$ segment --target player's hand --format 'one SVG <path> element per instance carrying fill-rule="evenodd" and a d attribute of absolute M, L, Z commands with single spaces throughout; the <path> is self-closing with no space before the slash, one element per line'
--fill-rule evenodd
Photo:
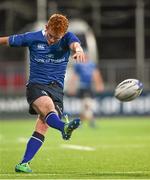
<path fill-rule="evenodd" d="M 86 57 L 83 51 L 77 51 L 77 53 L 76 51 L 72 57 L 78 62 L 82 62 L 83 63 L 87 61 Z"/>
<path fill-rule="evenodd" d="M 9 43 L 9 37 L 0 37 L 0 45 L 7 45 L 8 47 Z"/>

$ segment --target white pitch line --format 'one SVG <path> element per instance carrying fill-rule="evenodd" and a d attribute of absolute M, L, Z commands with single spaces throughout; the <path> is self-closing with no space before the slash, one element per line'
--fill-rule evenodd
<path fill-rule="evenodd" d="M 23 137 L 19 137 L 17 141 L 20 143 L 28 143 L 26 142 L 30 139 L 29 138 Z"/>
<path fill-rule="evenodd" d="M 133 144 L 119 145 L 121 144 L 117 145 L 118 144 L 115 145 L 103 144 L 95 147 L 103 149 L 116 148 L 143 148 L 150 147 L 150 146 L 143 144 Z"/>
<path fill-rule="evenodd" d="M 105 175 L 105 174 L 109 175 L 124 174 L 122 175 L 127 174 L 127 175 L 129 174 L 133 174 L 131 175 L 138 174 L 150 174 L 150 171 L 114 171 L 116 172 L 110 171 L 103 171 L 105 172 L 100 172 L 97 174 L 101 175 Z M 0 174 L 0 178 L 2 176 L 51 176 L 64 175 L 60 173 L 59 173 L 55 174 L 57 173 L 38 173 L 24 174 L 8 174 L 10 173 L 6 174 L 7 173 L 3 174 L 4 173 Z M 85 174 L 88 175 L 92 174 L 92 172 L 90 173 L 91 172 Z M 84 175 L 84 173 L 80 173 L 78 174 Z"/>
<path fill-rule="evenodd" d="M 59 146 L 60 148 L 69 149 L 77 150 L 86 151 L 93 151 L 101 149 L 125 149 L 130 148 L 130 149 L 132 148 L 133 149 L 148 148 L 150 147 L 150 145 L 138 144 L 130 145 L 132 144 L 122 145 L 116 145 L 118 144 L 114 145 L 104 144 L 96 146 L 97 147 L 91 147 L 78 145 L 62 144 L 63 145 Z M 4 147 L 0 147 L 0 151 L 10 151 L 15 149 L 16 152 L 16 150 L 18 151 L 24 149 L 23 147 L 11 147 L 11 149 L 9 148 Z M 58 149 L 58 147 L 44 147 L 45 150 Z M 20 143 L 24 143 L 27 142 L 27 137 L 26 139 L 24 138 L 25 139 L 20 139 Z"/>
<path fill-rule="evenodd" d="M 92 147 L 85 146 L 77 145 L 63 144 L 62 143 L 61 148 L 68 149 L 78 150 L 85 151 L 95 151 L 96 149 Z"/>

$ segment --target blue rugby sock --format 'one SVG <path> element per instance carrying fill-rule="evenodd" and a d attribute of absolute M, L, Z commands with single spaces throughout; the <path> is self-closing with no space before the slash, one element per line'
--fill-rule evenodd
<path fill-rule="evenodd" d="M 64 125 L 66 124 L 62 121 L 61 120 L 58 115 L 54 112 L 52 112 L 48 113 L 48 114 L 45 118 L 46 123 L 51 127 L 60 130 L 58 131 L 63 131 L 64 129 Z"/>
<path fill-rule="evenodd" d="M 31 160 L 35 155 L 42 145 L 44 141 L 44 136 L 41 134 L 35 131 L 32 136 L 29 140 L 27 144 L 26 150 L 22 161 L 20 162 L 22 163 L 26 163 L 30 161 L 31 161 Z"/>

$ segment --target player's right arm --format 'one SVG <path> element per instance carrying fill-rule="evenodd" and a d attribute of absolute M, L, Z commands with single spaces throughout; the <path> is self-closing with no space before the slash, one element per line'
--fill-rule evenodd
<path fill-rule="evenodd" d="M 8 46 L 9 44 L 9 37 L 0 37 L 0 45 L 4 45 Z"/>
<path fill-rule="evenodd" d="M 4 37 L 0 37 L 0 45 L 6 45 L 12 47 L 25 47 L 29 46 L 32 42 L 32 41 L 34 38 L 34 33 L 26 32 L 28 33 L 19 34 L 11 35 L 7 37 L 8 36 Z"/>

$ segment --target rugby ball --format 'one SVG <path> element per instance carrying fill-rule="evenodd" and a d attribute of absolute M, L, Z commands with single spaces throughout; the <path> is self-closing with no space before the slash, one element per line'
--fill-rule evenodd
<path fill-rule="evenodd" d="M 143 84 L 137 79 L 127 79 L 118 84 L 116 88 L 115 89 L 115 93 L 114 95 L 118 100 L 126 102 L 126 101 L 130 101 L 133 100 L 141 94 L 143 90 Z"/>

